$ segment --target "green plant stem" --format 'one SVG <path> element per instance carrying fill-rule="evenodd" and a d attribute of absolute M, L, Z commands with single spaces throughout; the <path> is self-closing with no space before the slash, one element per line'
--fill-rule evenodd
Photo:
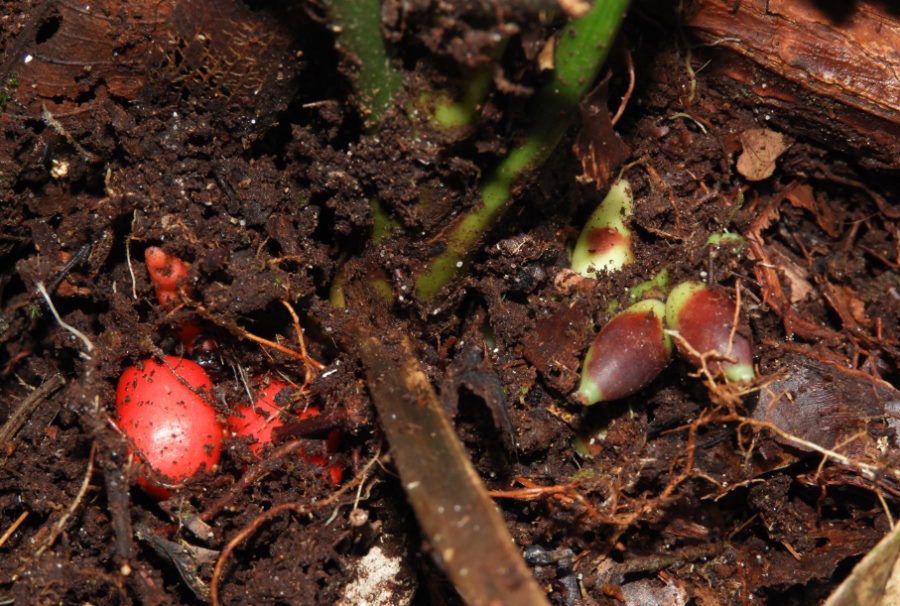
<path fill-rule="evenodd" d="M 434 104 L 432 115 L 433 123 L 441 129 L 453 129 L 471 126 L 475 121 L 481 105 L 491 88 L 496 64 L 505 51 L 509 39 L 505 37 L 489 54 L 491 61 L 472 69 L 468 70 L 464 77 L 461 95 L 455 100 L 440 94 Z"/>
<path fill-rule="evenodd" d="M 404 75 L 391 64 L 381 30 L 379 0 L 325 0 L 339 45 L 357 60 L 357 68 L 351 73 L 351 82 L 357 95 L 361 111 L 366 117 L 368 130 L 373 130 L 378 126 L 402 85 Z M 396 226 L 378 200 L 372 199 L 370 203 L 373 215 L 373 227 L 372 242 L 377 244 L 387 237 Z M 347 305 L 345 292 L 346 272 L 344 267 L 338 271 L 331 286 L 329 298 L 334 307 L 343 308 Z M 382 298 L 392 299 L 390 284 L 382 275 L 371 278 L 373 290 Z"/>
<path fill-rule="evenodd" d="M 446 248 L 441 254 L 433 258 L 418 277 L 416 283 L 416 296 L 425 301 L 432 299 L 462 267 L 466 258 L 484 234 L 502 214 L 511 196 L 511 190 L 516 180 L 524 174 L 539 167 L 556 147 L 569 125 L 581 98 L 595 80 L 605 60 L 629 4 L 629 0 L 597 0 L 586 15 L 572 22 L 564 28 L 555 53 L 556 66 L 553 79 L 540 90 L 534 104 L 527 123 L 535 125 L 524 141 L 507 155 L 480 186 L 481 204 L 459 220 L 452 228 L 445 242 Z"/>
<path fill-rule="evenodd" d="M 353 77 L 353 86 L 360 99 L 360 105 L 370 122 L 376 124 L 380 122 L 384 113 L 392 103 L 394 95 L 399 91 L 403 80 L 402 74 L 391 64 L 381 30 L 381 8 L 378 0 L 325 0 L 339 44 L 359 61 Z"/>

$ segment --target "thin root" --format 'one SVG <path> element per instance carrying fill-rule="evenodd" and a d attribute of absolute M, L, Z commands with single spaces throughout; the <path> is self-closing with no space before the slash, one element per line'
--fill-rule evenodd
<path fill-rule="evenodd" d="M 87 466 L 83 481 L 79 490 L 66 512 L 61 516 L 42 545 L 35 552 L 35 557 L 39 557 L 43 552 L 54 544 L 56 540 L 62 532 L 71 517 L 80 505 L 88 489 L 93 472 L 94 466 L 94 460 L 97 448 L 95 441 L 91 447 Z"/>
<path fill-rule="evenodd" d="M 0 547 L 2 547 L 15 532 L 24 521 L 29 516 L 30 512 L 26 510 L 22 512 L 19 516 L 7 529 L 0 538 Z"/>
<path fill-rule="evenodd" d="M 39 293 L 41 294 L 54 317 L 60 326 L 81 340 L 85 346 L 87 352 L 91 352 L 95 346 L 86 335 L 77 329 L 63 321 L 56 309 L 43 283 L 37 282 L 36 287 Z M 87 359 L 91 357 L 83 352 L 81 355 Z"/>
<path fill-rule="evenodd" d="M 350 481 L 325 499 L 309 504 L 294 502 L 285 503 L 275 506 L 259 515 L 234 536 L 229 541 L 221 552 L 215 566 L 210 583 L 210 599 L 212 606 L 220 606 L 219 585 L 225 564 L 233 551 L 247 538 L 253 534 L 264 524 L 286 511 L 291 511 L 303 515 L 308 515 L 314 511 L 329 507 L 336 503 L 344 494 L 353 489 L 364 480 L 369 469 L 370 465 L 368 465 Z M 375 461 L 380 456 L 380 452 L 374 457 Z"/>

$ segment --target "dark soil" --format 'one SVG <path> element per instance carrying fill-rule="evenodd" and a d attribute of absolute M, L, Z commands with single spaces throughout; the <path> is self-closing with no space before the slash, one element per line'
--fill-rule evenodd
<path fill-rule="evenodd" d="M 216 561 L 190 549 L 220 550 L 261 513 L 280 503 L 314 504 L 334 493 L 320 468 L 293 454 L 269 460 L 266 475 L 232 488 L 258 465 L 243 443 L 231 442 L 216 473 L 188 483 L 168 502 L 158 503 L 131 485 L 136 472 L 114 421 L 114 387 L 123 368 L 149 356 L 184 353 L 176 332 L 185 319 L 198 319 L 219 347 L 207 364 L 222 414 L 247 399 L 243 378 L 271 374 L 304 386 L 305 368 L 295 359 L 242 337 L 240 329 L 295 348 L 294 324 L 282 300 L 297 309 L 311 355 L 327 367 L 290 402 L 298 410 L 312 404 L 323 412 L 320 426 L 293 426 L 281 440 L 302 439 L 305 451 L 323 451 L 328 429 L 341 429 L 341 447 L 330 457 L 365 482 L 312 514 L 284 513 L 260 527 L 231 554 L 219 585 L 223 603 L 337 603 L 373 545 L 403 564 L 383 594 L 395 601 L 413 591 L 416 604 L 458 602 L 420 534 L 391 465 L 357 357 L 328 309 L 329 289 L 339 272 L 381 272 L 394 288 L 393 319 L 416 339 L 416 352 L 435 384 L 470 360 L 498 386 L 515 442 L 508 449 L 482 392 L 461 387 L 455 425 L 488 489 L 507 492 L 498 502 L 535 575 L 555 604 L 646 604 L 664 589 L 696 604 L 818 604 L 887 531 L 900 500 L 900 484 L 892 474 L 865 475 L 857 462 L 887 470 L 898 464 L 897 329 L 900 316 L 899 226 L 866 188 L 892 203 L 898 194 L 896 174 L 863 169 L 858 159 L 777 125 L 791 143 L 769 179 L 750 183 L 734 169 L 742 132 L 779 121 L 735 92 L 715 70 L 698 70 L 716 51 L 694 49 L 692 84 L 676 15 L 633 10 L 611 61 L 610 106 L 614 111 L 626 87 L 625 48 L 634 58 L 637 87 L 616 130 L 630 150 L 624 169 L 635 190 L 636 263 L 593 283 L 567 277 L 567 249 L 604 193 L 581 181 L 570 135 L 540 173 L 520 184 L 513 206 L 460 278 L 432 305 L 412 297 L 414 274 L 440 247 L 441 229 L 476 200 L 476 182 L 524 132 L 525 93 L 541 81 L 532 57 L 558 21 L 523 6 L 503 14 L 469 4 L 386 3 L 387 34 L 410 77 L 398 108 L 413 108 L 421 91 L 452 87 L 472 46 L 503 25 L 518 27 L 503 57 L 501 85 L 486 99 L 477 128 L 437 133 L 418 112 L 394 111 L 376 133 L 366 133 L 321 7 L 228 1 L 213 16 L 205 2 L 123 3 L 106 0 L 84 9 L 68 3 L 5 2 L 2 6 L 0 151 L 0 422 L 25 413 L 26 423 L 0 445 L 0 534 L 27 515 L 0 546 L 0 600 L 24 604 L 199 603 Z M 775 386 L 731 400 L 709 387 L 679 358 L 636 397 L 583 410 L 569 399 L 594 327 L 607 321 L 610 301 L 627 302 L 627 288 L 667 267 L 672 281 L 701 280 L 740 292 L 742 322 L 752 334 L 759 372 Z M 158 306 L 142 258 L 152 244 L 191 262 L 191 301 L 169 313 Z M 401 224 L 383 246 L 370 246 L 373 197 Z M 758 235 L 761 248 L 706 246 L 708 235 L 725 230 Z M 768 422 L 851 459 L 842 465 L 760 426 Z M 789 390 L 800 413 L 787 424 L 767 413 L 764 403 Z M 93 351 L 58 323 L 36 289 L 45 284 L 62 319 L 91 339 Z M 58 375 L 66 382 L 45 394 L 40 387 Z M 210 531 L 190 530 L 202 511 Z M 536 495 L 516 488 L 562 487 Z"/>

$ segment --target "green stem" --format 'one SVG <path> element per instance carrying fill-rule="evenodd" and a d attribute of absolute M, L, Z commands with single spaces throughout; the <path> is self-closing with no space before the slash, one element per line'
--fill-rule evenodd
<path fill-rule="evenodd" d="M 402 74 L 391 64 L 381 30 L 381 8 L 378 0 L 325 0 L 340 45 L 358 60 L 358 67 L 355 71 L 353 78 L 354 89 L 360 98 L 360 104 L 370 122 L 377 124 L 382 118 L 402 84 Z"/>
<path fill-rule="evenodd" d="M 489 54 L 491 60 L 476 68 L 468 70 L 464 77 L 464 84 L 462 88 L 462 93 L 456 101 L 446 96 L 439 95 L 434 105 L 432 116 L 434 124 L 443 129 L 452 129 L 470 126 L 474 123 L 481 105 L 491 89 L 496 64 L 505 51 L 509 39 L 504 37 L 502 41 L 496 45 Z"/>
<path fill-rule="evenodd" d="M 569 125 L 581 98 L 595 80 L 605 60 L 630 0 L 597 0 L 587 14 L 565 26 L 555 53 L 556 67 L 553 80 L 543 87 L 535 100 L 528 122 L 535 125 L 524 141 L 507 155 L 480 186 L 481 204 L 466 215 L 452 228 L 447 238 L 445 250 L 430 261 L 416 281 L 416 293 L 422 300 L 430 300 L 447 284 L 463 265 L 466 258 L 484 234 L 503 213 L 511 196 L 512 186 L 520 176 L 539 167 L 556 147 Z"/>

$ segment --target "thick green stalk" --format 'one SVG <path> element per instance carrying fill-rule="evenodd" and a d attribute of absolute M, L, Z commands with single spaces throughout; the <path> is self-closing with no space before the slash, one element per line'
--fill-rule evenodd
<path fill-rule="evenodd" d="M 463 265 L 466 258 L 484 234 L 502 214 L 510 198 L 512 186 L 520 176 L 539 167 L 556 147 L 569 125 L 581 98 L 595 80 L 607 56 L 614 38 L 628 6 L 630 0 L 597 0 L 587 14 L 571 23 L 562 31 L 555 55 L 556 66 L 553 79 L 541 89 L 534 103 L 528 122 L 534 126 L 524 141 L 509 153 L 480 186 L 481 204 L 466 215 L 453 227 L 447 238 L 445 250 L 431 260 L 416 280 L 416 293 L 422 300 L 430 300 L 442 289 Z"/>
<path fill-rule="evenodd" d="M 378 123 L 392 102 L 394 96 L 402 84 L 402 74 L 391 65 L 386 46 L 382 35 L 380 18 L 381 10 L 379 0 L 326 0 L 326 5 L 329 11 L 336 35 L 340 45 L 358 60 L 358 66 L 353 77 L 354 88 L 360 99 L 360 105 L 367 114 L 368 121 Z"/>

